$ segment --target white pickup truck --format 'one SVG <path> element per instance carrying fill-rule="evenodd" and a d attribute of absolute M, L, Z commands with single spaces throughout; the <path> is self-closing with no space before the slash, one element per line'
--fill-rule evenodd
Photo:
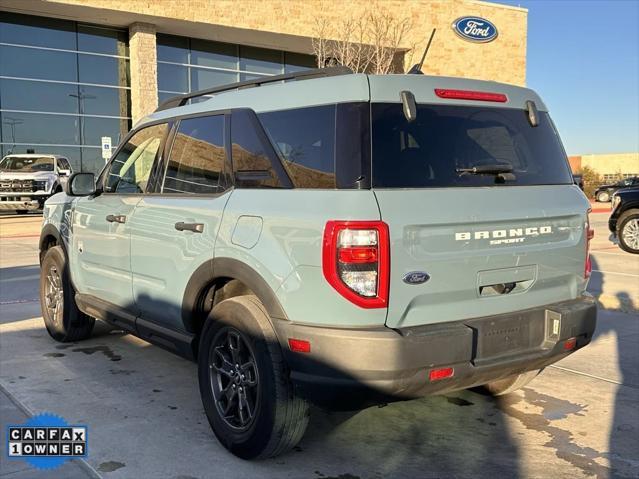
<path fill-rule="evenodd" d="M 20 214 L 28 211 L 42 208 L 45 200 L 54 194 L 62 191 L 64 185 L 73 171 L 67 158 L 59 155 L 39 154 L 11 154 L 4 157 L 0 163 L 0 211 L 15 210 Z"/>

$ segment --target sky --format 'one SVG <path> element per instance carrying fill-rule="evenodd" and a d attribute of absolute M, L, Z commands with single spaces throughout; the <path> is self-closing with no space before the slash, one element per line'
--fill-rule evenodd
<path fill-rule="evenodd" d="M 527 86 L 538 92 L 548 107 L 569 155 L 601 153 L 639 152 L 639 0 L 492 0 L 500 3 L 528 8 L 527 73 Z"/>

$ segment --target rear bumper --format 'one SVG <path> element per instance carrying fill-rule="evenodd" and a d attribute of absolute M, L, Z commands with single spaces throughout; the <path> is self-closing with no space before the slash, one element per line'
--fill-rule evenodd
<path fill-rule="evenodd" d="M 596 306 L 592 297 L 584 296 L 579 299 L 513 313 L 440 324 L 427 325 L 397 330 L 383 327 L 367 329 L 338 329 L 308 326 L 280 320 L 275 323 L 298 393 L 312 402 L 332 408 L 353 408 L 473 387 L 526 371 L 544 368 L 589 343 L 595 330 L 596 320 Z M 287 338 L 305 339 L 311 342 L 311 353 L 295 353 L 288 350 Z M 431 382 L 428 377 L 431 369 L 454 367 L 454 377 Z M 566 340 L 576 337 L 576 346 L 565 350 Z"/>

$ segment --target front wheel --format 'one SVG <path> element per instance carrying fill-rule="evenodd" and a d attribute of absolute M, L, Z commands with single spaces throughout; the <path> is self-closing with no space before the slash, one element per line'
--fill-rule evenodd
<path fill-rule="evenodd" d="M 276 456 L 294 447 L 303 436 L 309 420 L 309 405 L 296 395 L 290 381 L 282 353 L 264 307 L 255 296 L 239 296 L 222 301 L 213 308 L 205 324 L 199 343 L 198 368 L 199 384 L 203 405 L 210 424 L 219 441 L 233 454 L 244 459 L 258 459 Z"/>
<path fill-rule="evenodd" d="M 617 234 L 620 247 L 625 251 L 635 254 L 639 254 L 639 210 L 631 210 L 621 215 L 618 221 L 618 230 Z"/>
<path fill-rule="evenodd" d="M 533 370 L 518 374 L 513 375 L 500 380 L 494 381 L 486 384 L 482 387 L 493 396 L 499 396 L 508 394 L 522 388 L 532 381 L 542 370 Z"/>
<path fill-rule="evenodd" d="M 54 340 L 61 342 L 68 342 L 81 340 L 89 337 L 95 324 L 95 319 L 88 316 L 79 310 L 74 300 L 75 292 L 70 280 L 64 250 L 59 246 L 54 246 L 47 250 L 42 261 L 40 276 L 40 299 L 42 314 L 47 331 Z"/>
<path fill-rule="evenodd" d="M 596 199 L 599 202 L 609 202 L 610 200 L 610 194 L 606 191 L 602 191 L 597 194 Z"/>

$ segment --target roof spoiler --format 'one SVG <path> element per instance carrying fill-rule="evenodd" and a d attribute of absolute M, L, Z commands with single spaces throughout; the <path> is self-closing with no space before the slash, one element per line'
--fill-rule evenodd
<path fill-rule="evenodd" d="M 207 95 L 215 94 L 227 91 L 258 87 L 265 84 L 291 80 L 303 80 L 316 78 L 336 76 L 351 74 L 354 72 L 349 68 L 344 66 L 339 66 L 335 67 L 312 69 L 291 73 L 272 76 L 268 76 L 205 89 L 172 97 L 160 104 L 155 112 L 185 105 L 190 99 Z"/>

